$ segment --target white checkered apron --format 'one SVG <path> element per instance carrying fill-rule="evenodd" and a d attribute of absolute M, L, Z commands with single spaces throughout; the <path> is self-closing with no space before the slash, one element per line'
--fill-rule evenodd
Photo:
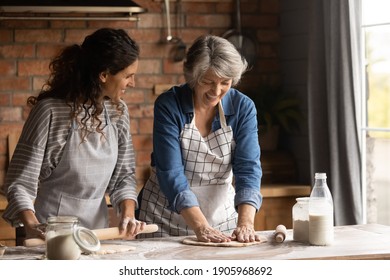
<path fill-rule="evenodd" d="M 191 123 L 186 124 L 181 134 L 181 147 L 185 173 L 192 191 L 196 196 L 198 200 L 200 208 L 211 226 L 225 233 L 229 233 L 236 228 L 237 218 L 237 213 L 234 207 L 234 198 L 235 192 L 232 183 L 232 166 L 231 164 L 235 143 L 233 139 L 233 132 L 231 127 L 227 126 L 221 103 L 219 103 L 219 112 L 221 128 L 205 137 L 202 137 L 195 125 L 195 115 Z M 155 223 L 159 225 L 159 231 L 151 235 L 144 235 L 139 237 L 183 236 L 195 234 L 192 230 L 188 228 L 183 218 L 179 215 L 167 209 L 168 201 L 164 195 L 160 190 L 154 168 L 152 174 L 145 186 L 143 192 L 139 219 L 148 223 Z"/>

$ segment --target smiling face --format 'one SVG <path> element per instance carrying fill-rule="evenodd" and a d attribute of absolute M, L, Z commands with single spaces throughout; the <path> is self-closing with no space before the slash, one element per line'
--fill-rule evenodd
<path fill-rule="evenodd" d="M 232 78 L 222 78 L 216 75 L 213 71 L 209 69 L 205 74 L 203 78 L 196 84 L 194 88 L 195 96 L 195 106 L 200 107 L 208 108 L 212 108 L 216 106 L 228 91 L 231 87 L 232 83 Z"/>
<path fill-rule="evenodd" d="M 135 87 L 135 74 L 138 68 L 138 59 L 132 64 L 128 66 L 128 67 L 114 75 L 107 72 L 103 72 L 100 74 L 100 78 L 102 85 L 102 95 L 111 99 L 116 102 L 120 101 L 121 98 L 124 94 L 128 86 L 129 87 Z"/>

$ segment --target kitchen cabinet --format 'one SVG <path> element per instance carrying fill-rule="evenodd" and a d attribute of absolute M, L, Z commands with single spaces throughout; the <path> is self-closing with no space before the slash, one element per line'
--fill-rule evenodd
<path fill-rule="evenodd" d="M 261 186 L 261 193 L 263 197 L 263 202 L 259 212 L 255 216 L 255 231 L 268 230 L 274 230 L 278 224 L 282 224 L 291 230 L 292 226 L 292 207 L 296 202 L 296 197 L 301 197 L 310 196 L 311 186 L 302 185 L 280 184 L 266 184 Z"/>
<path fill-rule="evenodd" d="M 261 163 L 263 175 L 261 189 L 260 191 L 263 196 L 263 202 L 260 211 L 256 214 L 255 221 L 255 230 L 274 230 L 278 224 L 282 224 L 286 226 L 286 228 L 292 228 L 292 207 L 296 202 L 296 197 L 301 197 L 310 196 L 311 186 L 296 184 L 298 177 L 297 166 L 293 155 L 291 152 L 283 150 L 274 150 L 270 151 L 264 150 L 261 155 Z"/>
<path fill-rule="evenodd" d="M 0 194 L 0 243 L 7 246 L 15 246 L 16 244 L 16 234 L 15 230 L 16 229 L 11 226 L 1 217 L 7 204 L 7 200 L 6 200 L 5 196 Z"/>

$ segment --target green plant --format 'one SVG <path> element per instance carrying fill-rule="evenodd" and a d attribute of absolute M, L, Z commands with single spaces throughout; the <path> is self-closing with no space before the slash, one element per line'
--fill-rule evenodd
<path fill-rule="evenodd" d="M 257 110 L 259 126 L 264 126 L 268 130 L 273 126 L 278 126 L 287 133 L 291 133 L 295 131 L 299 130 L 301 121 L 303 120 L 303 114 L 300 105 L 301 102 L 294 94 L 284 91 L 281 86 L 262 85 L 258 90 L 251 92 L 248 96 L 255 102 Z"/>

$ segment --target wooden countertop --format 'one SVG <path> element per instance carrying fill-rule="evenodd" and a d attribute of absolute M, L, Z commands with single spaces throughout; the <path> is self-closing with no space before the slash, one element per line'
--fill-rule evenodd
<path fill-rule="evenodd" d="M 7 201 L 6 197 L 2 194 L 0 194 L 0 211 L 1 211 L 5 209 L 7 205 Z"/>
<path fill-rule="evenodd" d="M 135 251 L 129 251 L 124 253 L 120 253 L 101 255 L 82 255 L 81 259 L 132 260 L 151 260 L 155 259 L 186 260 L 227 260 L 256 259 L 273 260 L 302 259 L 390 259 L 390 226 L 375 224 L 343 226 L 335 227 L 335 240 L 333 245 L 329 246 L 313 246 L 293 241 L 292 238 L 292 231 L 288 230 L 287 239 L 282 243 L 275 243 L 273 240 L 273 231 L 262 231 L 258 233 L 267 237 L 267 242 L 258 245 L 238 248 L 226 247 L 210 247 L 185 245 L 180 242 L 185 237 L 174 237 L 145 239 L 125 241 L 119 240 L 103 241 L 102 243 L 120 244 L 135 247 Z M 2 259 L 43 259 L 45 249 L 44 246 L 29 248 L 20 246 L 16 247 L 8 247 Z"/>

